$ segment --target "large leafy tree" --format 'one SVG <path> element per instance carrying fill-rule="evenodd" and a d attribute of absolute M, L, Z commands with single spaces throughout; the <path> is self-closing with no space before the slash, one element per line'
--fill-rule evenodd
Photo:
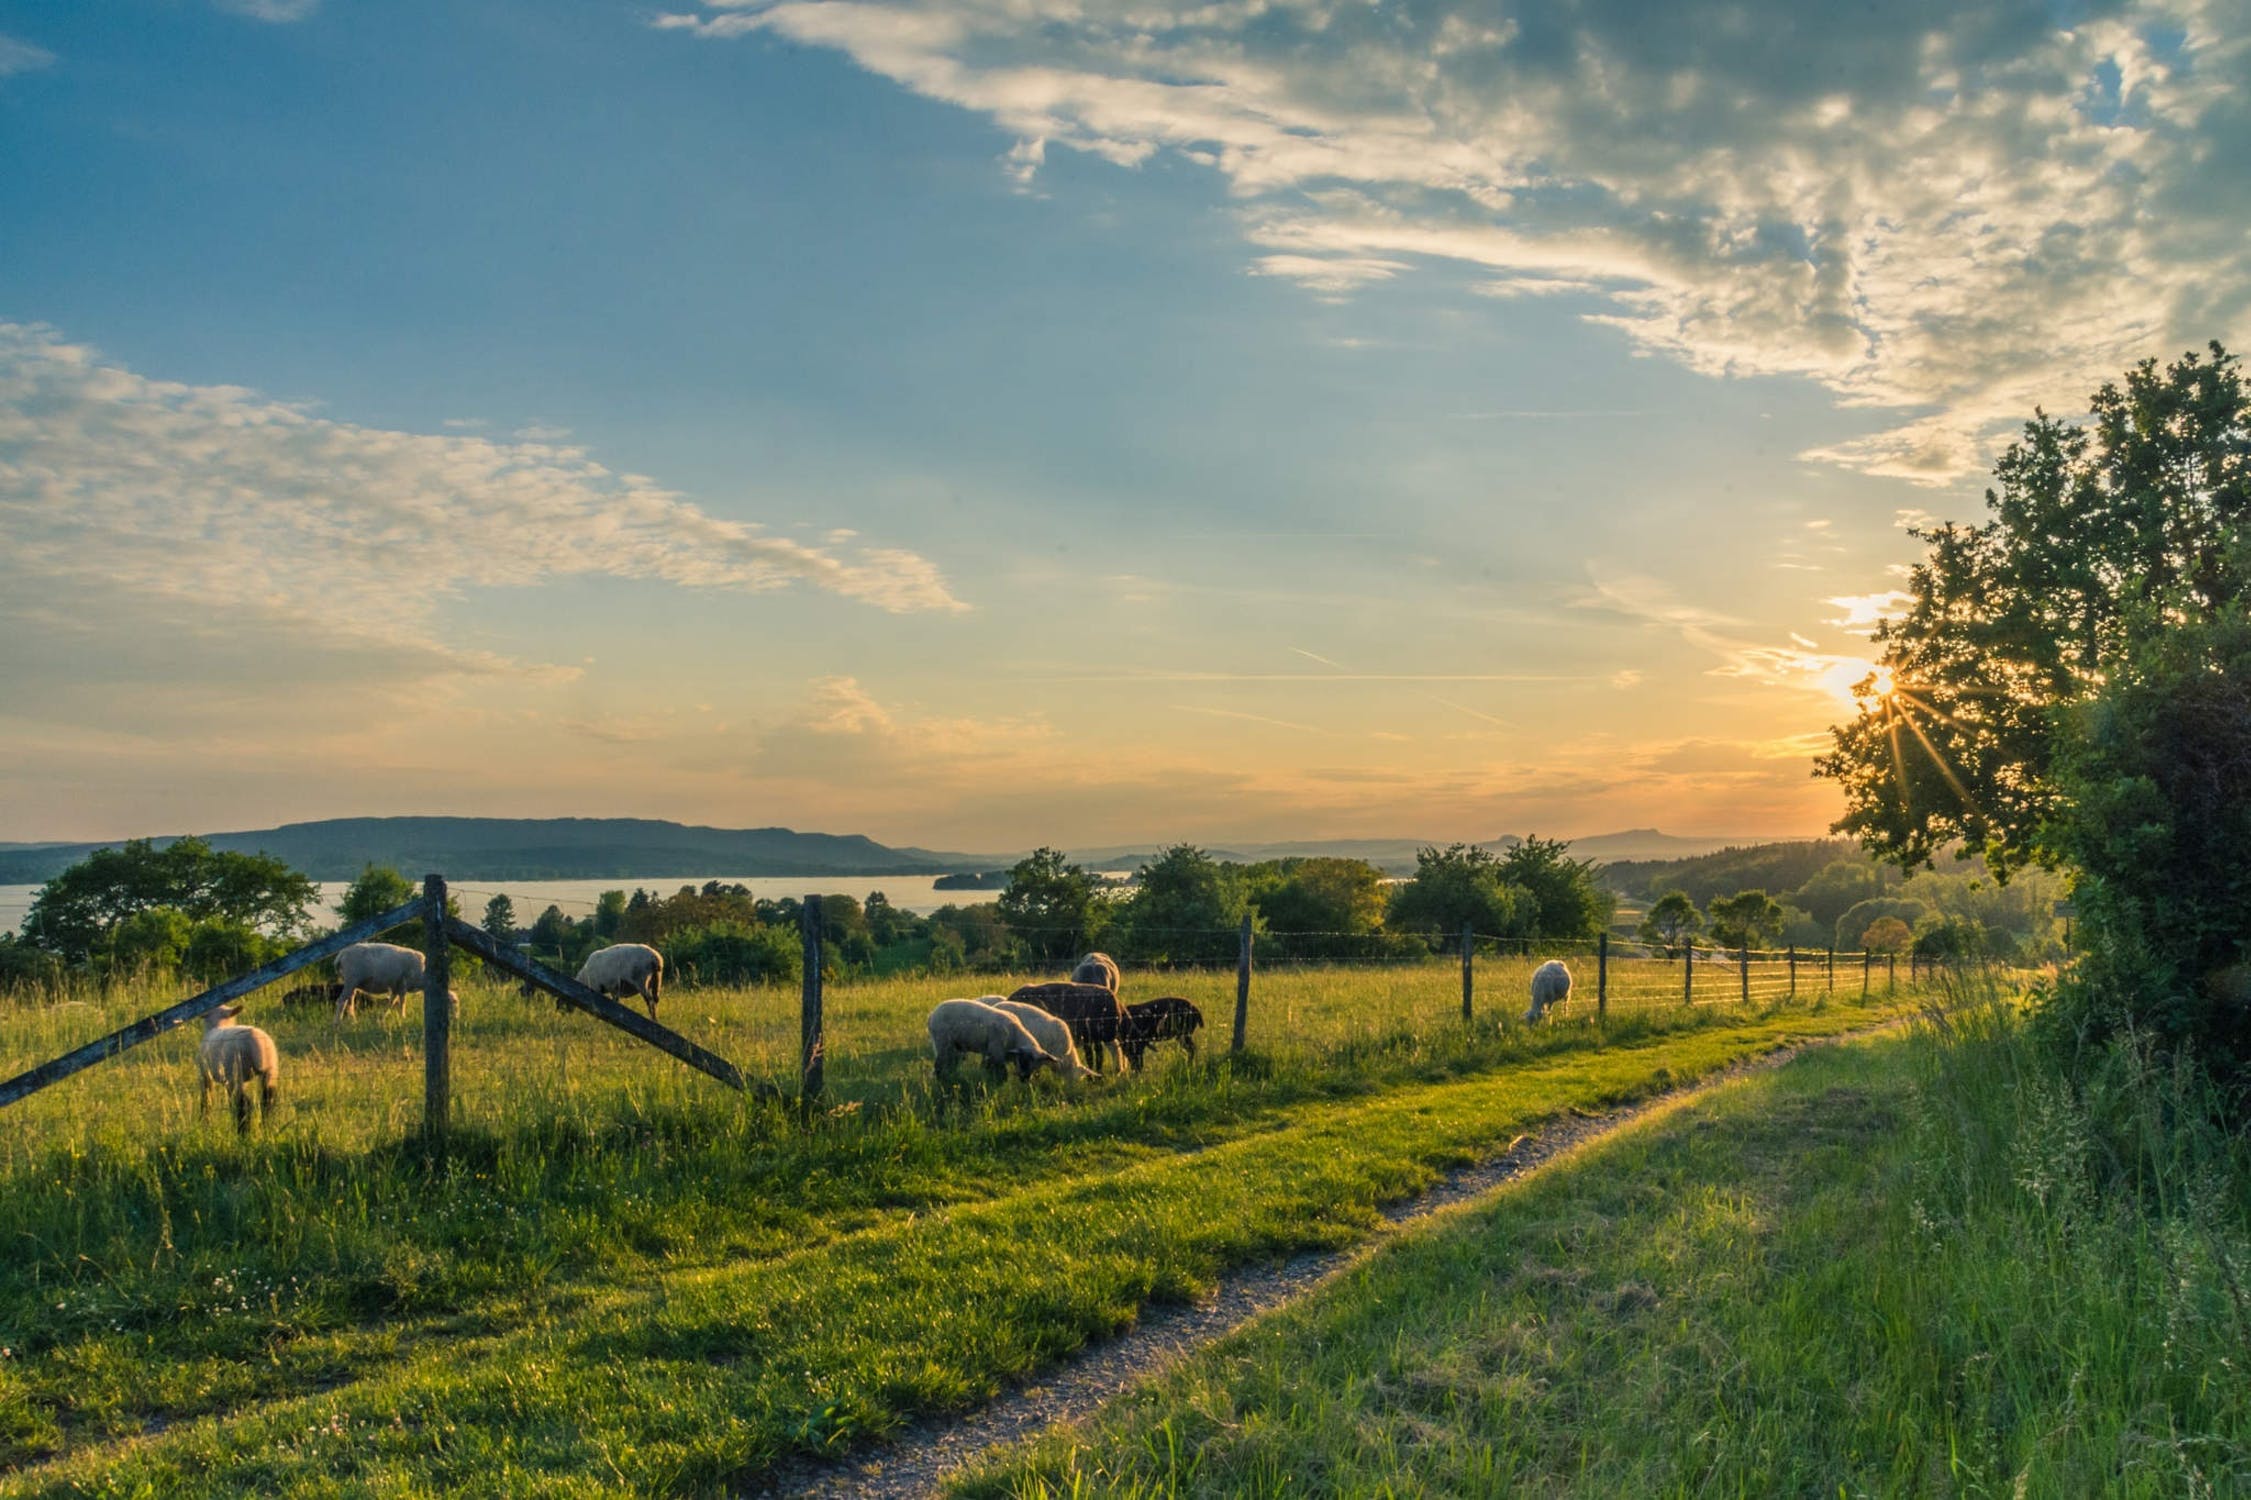
<path fill-rule="evenodd" d="M 1162 962 L 1213 962 L 1235 958 L 1239 950 L 1239 924 L 1250 902 L 1239 868 L 1213 861 L 1203 849 L 1184 843 L 1170 847 L 1140 868 L 1136 892 L 1120 913 L 1120 947 L 1133 959 Z"/>
<path fill-rule="evenodd" d="M 1616 898 L 1601 885 L 1594 861 L 1570 859 L 1568 841 L 1527 837 L 1500 857 L 1498 869 L 1502 881 L 1525 891 L 1534 904 L 1533 935 L 1548 938 L 1594 938 L 1607 927 L 1616 907 Z"/>
<path fill-rule="evenodd" d="M 1916 533 L 1931 549 L 1909 577 L 1906 613 L 1877 630 L 1882 669 L 1862 686 L 1862 712 L 1834 730 L 1835 748 L 1816 767 L 1843 787 L 1848 810 L 1836 827 L 1910 869 L 1957 840 L 2000 873 L 2062 857 L 2054 831 L 2067 812 L 2054 774 L 2069 716 L 2127 668 L 2143 644 L 2188 622 L 2242 613 L 2247 597 L 2246 519 L 2251 516 L 2251 414 L 2238 360 L 2216 344 L 2162 369 L 2151 360 L 2096 393 L 2084 425 L 2038 414 L 1999 462 L 1982 525 L 1947 524 Z"/>
<path fill-rule="evenodd" d="M 996 903 L 999 914 L 1030 954 L 1049 964 L 1073 957 L 1093 946 L 1094 937 L 1104 915 L 1097 877 L 1069 862 L 1063 852 L 1043 846 L 1012 867 L 1009 886 Z"/>
<path fill-rule="evenodd" d="M 2162 369 L 2148 361 L 2096 395 L 2084 425 L 2038 416 L 1998 464 L 1986 523 L 1925 532 L 1932 551 L 1910 576 L 1908 612 L 1879 632 L 1884 672 L 1864 686 L 1865 706 L 1817 768 L 1844 786 L 1847 829 L 1873 850 L 1912 867 L 1957 838 L 2002 876 L 2031 862 L 2072 868 L 2088 957 L 2051 1012 L 2084 1038 L 2130 1024 L 2197 1048 L 2224 1073 L 2251 1070 L 2251 882 L 2240 875 L 2242 841 L 2251 830 L 2251 405 L 2237 360 L 2217 345 Z"/>
<path fill-rule="evenodd" d="M 1714 900 L 1709 907 L 1711 930 L 1716 941 L 1729 948 L 1763 946 L 1780 934 L 1787 919 L 1785 909 L 1764 890 L 1750 889 Z"/>
<path fill-rule="evenodd" d="M 206 840 L 189 836 L 160 847 L 152 839 L 133 840 L 118 848 L 97 850 L 44 885 L 34 899 L 23 926 L 26 939 L 71 961 L 82 961 L 106 950 L 121 924 L 140 913 L 167 908 L 194 922 L 218 918 L 246 925 L 279 938 L 301 937 L 312 929 L 311 913 L 319 898 L 318 884 L 272 856 L 213 850 Z"/>
<path fill-rule="evenodd" d="M 1388 923 L 1396 931 L 1426 933 L 1443 941 L 1457 943 L 1464 925 L 1487 937 L 1521 937 L 1531 935 L 1538 916 L 1537 902 L 1527 892 L 1503 879 L 1501 861 L 1488 849 L 1459 843 L 1445 848 L 1427 847 L 1418 850 L 1416 876 L 1395 890 Z"/>

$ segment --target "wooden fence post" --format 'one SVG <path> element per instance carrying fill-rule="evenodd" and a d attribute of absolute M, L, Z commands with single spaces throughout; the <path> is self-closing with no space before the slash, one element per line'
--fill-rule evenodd
<path fill-rule="evenodd" d="M 1749 960 L 1748 940 L 1747 934 L 1739 947 L 1739 969 L 1742 1003 L 1748 1004 L 1750 999 Z"/>
<path fill-rule="evenodd" d="M 1473 958 L 1475 937 L 1473 925 L 1465 922 L 1461 938 L 1461 1001 L 1462 1019 L 1465 1024 L 1472 1022 L 1474 983 Z"/>
<path fill-rule="evenodd" d="M 1597 985 L 1598 1023 L 1606 1020 L 1607 1004 L 1607 966 L 1609 938 L 1607 930 L 1598 937 L 1598 966 Z"/>
<path fill-rule="evenodd" d="M 1797 956 L 1794 943 L 1787 945 L 1788 979 L 1788 994 L 1790 998 L 1795 999 L 1797 983 Z"/>
<path fill-rule="evenodd" d="M 1251 981 L 1253 936 L 1251 916 L 1247 914 L 1242 918 L 1239 934 L 1239 945 L 1236 1000 L 1231 1051 L 1239 1056 L 1244 1050 L 1246 1043 L 1248 1005 Z"/>
<path fill-rule="evenodd" d="M 1836 950 L 1833 941 L 1827 951 L 1826 976 L 1825 988 L 1827 992 L 1833 994 L 1835 985 Z"/>
<path fill-rule="evenodd" d="M 802 948 L 801 1049 L 799 1103 L 808 1108 L 821 1096 L 824 1086 L 824 1060 L 822 971 L 823 939 L 821 896 L 808 894 L 803 900 L 801 910 Z"/>
<path fill-rule="evenodd" d="M 442 1145 L 450 1123 L 450 1032 L 452 1019 L 450 942 L 447 930 L 447 884 L 442 874 L 427 874 L 423 887 L 424 931 L 423 1035 L 425 1055 L 425 1091 L 424 1134 L 430 1142 Z"/>
<path fill-rule="evenodd" d="M 1891 953 L 1887 959 L 1887 994 L 1896 992 L 1896 953 Z"/>
<path fill-rule="evenodd" d="M 1693 939 L 1688 939 L 1684 944 L 1684 1005 L 1693 1005 L 1694 946 Z"/>
<path fill-rule="evenodd" d="M 1872 962 L 1872 951 L 1863 949 L 1863 979 L 1862 996 L 1864 1000 L 1868 997 L 1870 990 Z"/>

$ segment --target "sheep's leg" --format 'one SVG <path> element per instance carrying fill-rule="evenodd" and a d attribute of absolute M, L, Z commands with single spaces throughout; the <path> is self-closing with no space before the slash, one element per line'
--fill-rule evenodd
<path fill-rule="evenodd" d="M 201 1086 L 199 1102 L 199 1117 L 207 1117 L 212 1084 L 212 1080 L 208 1071 L 203 1071 L 201 1079 Z"/>
<path fill-rule="evenodd" d="M 245 1080 L 236 1079 L 231 1086 L 232 1100 L 236 1127 L 239 1134 L 247 1134 L 251 1123 L 251 1101 Z"/>
<path fill-rule="evenodd" d="M 337 1000 L 334 1019 L 339 1022 L 356 1015 L 357 987 L 341 987 Z"/>
<path fill-rule="evenodd" d="M 1183 1046 L 1188 1055 L 1193 1058 L 1195 1054 L 1195 1045 L 1191 1034 L 1183 1032 L 1180 1037 Z"/>

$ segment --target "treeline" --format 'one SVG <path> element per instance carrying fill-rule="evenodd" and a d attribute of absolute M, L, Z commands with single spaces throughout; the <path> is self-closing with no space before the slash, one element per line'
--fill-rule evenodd
<path fill-rule="evenodd" d="M 896 908 L 878 891 L 863 902 L 845 894 L 822 897 L 823 958 L 844 972 L 1001 970 L 1060 966 L 1088 949 L 1103 948 L 1129 964 L 1186 965 L 1233 962 L 1245 917 L 1267 958 L 1327 959 L 1409 957 L 1455 947 L 1465 926 L 1488 938 L 1590 938 L 1606 927 L 1616 906 L 1590 862 L 1571 859 L 1562 841 L 1531 839 L 1502 854 L 1466 844 L 1423 850 L 1413 879 L 1394 884 L 1364 860 L 1312 857 L 1243 864 L 1214 859 L 1196 845 L 1177 844 L 1142 866 L 1130 886 L 1116 887 L 1049 847 L 1038 850 L 1009 870 L 1006 890 L 996 902 L 945 906 L 925 917 Z M 732 984 L 797 978 L 801 961 L 799 901 L 755 898 L 746 887 L 714 881 L 664 896 L 645 890 L 607 892 L 591 915 L 574 919 L 551 905 L 520 936 L 536 957 L 568 966 L 608 942 L 644 942 L 658 948 L 685 982 Z M 488 915 L 488 930 L 514 915 Z"/>
<path fill-rule="evenodd" d="M 1094 947 L 1134 964 L 1232 963 L 1246 918 L 1265 958 L 1336 959 L 1408 957 L 1456 948 L 1463 929 L 1499 939 L 1589 939 L 1607 928 L 1616 906 L 1592 862 L 1570 858 L 1566 842 L 1531 838 L 1502 853 L 1467 844 L 1421 850 L 1413 878 L 1391 883 L 1375 866 L 1353 858 L 1301 857 L 1246 864 L 1217 860 L 1189 843 L 1165 849 L 1122 888 L 1045 847 L 1015 865 L 997 902 L 946 906 L 924 917 L 895 907 L 880 894 L 822 898 L 824 962 L 841 975 L 1055 967 Z M 321 927 L 316 884 L 278 861 L 183 839 L 160 848 L 146 840 L 91 855 L 41 888 L 19 936 L 0 937 L 0 986 L 55 984 L 70 976 L 127 979 L 163 971 L 208 981 L 244 971 L 303 941 Z M 680 982 L 728 985 L 796 980 L 801 969 L 800 902 L 755 898 L 746 886 L 713 881 L 664 895 L 646 889 L 605 892 L 588 915 L 549 906 L 526 924 L 507 895 L 492 896 L 478 918 L 488 933 L 566 971 L 608 942 L 645 942 L 660 949 Z M 409 900 L 417 888 L 397 871 L 371 865 L 349 887 L 334 912 L 340 923 L 358 922 Z M 391 940 L 418 942 L 411 923 Z"/>

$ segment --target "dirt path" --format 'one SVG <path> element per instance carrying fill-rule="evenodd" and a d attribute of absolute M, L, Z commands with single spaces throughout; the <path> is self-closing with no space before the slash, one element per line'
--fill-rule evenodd
<path fill-rule="evenodd" d="M 753 1496 L 842 1497 L 893 1500 L 931 1495 L 958 1469 L 989 1450 L 1024 1439 L 1051 1425 L 1083 1419 L 1115 1396 L 1174 1362 L 1331 1279 L 1382 1247 L 1386 1236 L 1344 1250 L 1300 1255 L 1278 1264 L 1247 1267 L 1226 1276 L 1214 1296 L 1194 1304 L 1151 1306 L 1129 1332 L 1087 1348 L 1039 1378 L 963 1416 L 911 1424 L 883 1446 L 841 1465 L 784 1465 L 746 1492 Z M 1561 1117 L 1518 1139 L 1496 1156 L 1449 1173 L 1429 1190 L 1381 1210 L 1393 1224 L 1408 1224 L 1527 1176 L 1572 1149 L 1711 1091 L 1744 1073 L 1777 1067 L 1809 1048 L 1865 1039 L 1904 1025 L 1896 1021 L 1824 1038 L 1797 1043 L 1735 1062 L 1700 1081 L 1606 1113 Z"/>

